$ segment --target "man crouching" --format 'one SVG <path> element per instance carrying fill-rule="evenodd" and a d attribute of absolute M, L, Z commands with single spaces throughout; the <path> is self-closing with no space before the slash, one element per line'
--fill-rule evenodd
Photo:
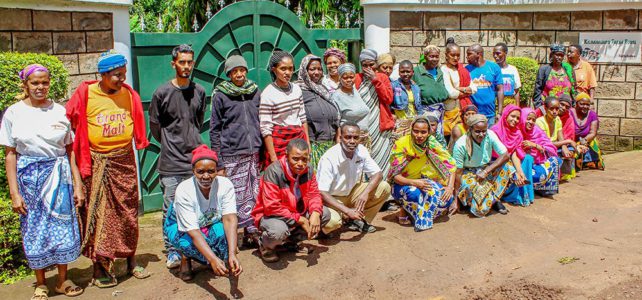
<path fill-rule="evenodd" d="M 257 228 L 261 231 L 259 251 L 264 262 L 277 262 L 279 258 L 275 250 L 277 246 L 282 245 L 289 249 L 299 250 L 299 244 L 302 240 L 315 238 L 322 227 L 330 221 L 330 213 L 328 209 L 323 207 L 315 176 L 312 170 L 308 167 L 309 157 L 309 147 L 306 141 L 302 139 L 294 139 L 289 142 L 286 148 L 286 156 L 274 162 L 267 168 L 260 181 L 259 194 L 256 205 L 252 213 Z"/>

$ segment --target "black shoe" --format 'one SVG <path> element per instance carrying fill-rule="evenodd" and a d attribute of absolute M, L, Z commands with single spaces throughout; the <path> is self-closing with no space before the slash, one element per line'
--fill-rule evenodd
<path fill-rule="evenodd" d="M 372 233 L 376 231 L 376 228 L 362 220 L 351 220 L 347 225 L 348 230 L 357 231 L 364 233 Z"/>
<path fill-rule="evenodd" d="M 499 212 L 501 214 L 506 215 L 508 213 L 508 209 L 500 202 L 502 201 L 497 201 L 493 206 L 495 210 Z"/>

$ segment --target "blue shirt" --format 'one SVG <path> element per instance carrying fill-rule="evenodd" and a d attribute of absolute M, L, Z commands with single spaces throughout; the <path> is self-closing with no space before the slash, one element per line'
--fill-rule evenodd
<path fill-rule="evenodd" d="M 501 85 L 503 82 L 503 78 L 501 68 L 495 62 L 485 61 L 484 66 L 477 67 L 469 64 L 465 67 L 470 73 L 472 84 L 477 86 L 477 92 L 471 96 L 472 103 L 477 106 L 479 113 L 491 118 L 495 116 L 496 104 L 496 89 L 497 85 Z"/>

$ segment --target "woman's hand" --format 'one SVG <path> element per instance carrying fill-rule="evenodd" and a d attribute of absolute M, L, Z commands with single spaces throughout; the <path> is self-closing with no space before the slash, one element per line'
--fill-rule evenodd
<path fill-rule="evenodd" d="M 453 189 L 448 187 L 445 187 L 442 196 L 441 195 L 440 200 L 442 203 L 446 203 L 453 195 Z"/>
<path fill-rule="evenodd" d="M 239 276 L 243 271 L 242 267 L 240 263 L 237 258 L 235 253 L 231 253 L 229 256 L 228 261 L 229 268 L 231 269 L 233 277 L 234 276 Z"/>
<path fill-rule="evenodd" d="M 563 146 L 562 149 L 562 154 L 564 158 L 571 158 L 572 156 L 572 152 L 568 150 L 569 149 L 565 146 Z"/>
<path fill-rule="evenodd" d="M 449 216 L 454 214 L 458 212 L 459 210 L 459 208 L 458 199 L 454 199 L 450 206 L 449 206 L 448 210 L 448 214 Z"/>
<path fill-rule="evenodd" d="M 75 187 L 74 188 L 74 193 L 73 197 L 74 199 L 75 207 L 82 207 L 84 204 L 85 200 L 85 196 L 81 186 L 77 186 Z"/>
<path fill-rule="evenodd" d="M 476 173 L 477 181 L 484 181 L 488 175 L 488 172 L 484 169 L 477 172 Z"/>
<path fill-rule="evenodd" d="M 526 185 L 526 182 L 527 180 L 524 174 L 521 170 L 518 170 L 516 178 L 517 176 L 515 183 L 520 187 Z"/>
<path fill-rule="evenodd" d="M 19 195 L 12 196 L 12 207 L 13 211 L 17 213 L 22 215 L 26 215 L 27 211 L 26 204 L 22 196 L 18 194 Z"/>
<path fill-rule="evenodd" d="M 224 262 L 220 259 L 218 257 L 214 257 L 214 261 L 210 261 L 210 264 L 213 271 L 216 275 L 221 276 L 227 276 L 229 272 L 229 271 L 226 267 Z"/>
<path fill-rule="evenodd" d="M 425 192 L 428 192 L 432 190 L 432 186 L 429 182 L 425 180 L 417 179 L 418 180 L 414 180 L 412 185 L 416 187 Z"/>
<path fill-rule="evenodd" d="M 537 148 L 537 144 L 534 143 L 530 141 L 524 140 L 522 143 L 522 148 L 527 149 L 533 148 Z"/>

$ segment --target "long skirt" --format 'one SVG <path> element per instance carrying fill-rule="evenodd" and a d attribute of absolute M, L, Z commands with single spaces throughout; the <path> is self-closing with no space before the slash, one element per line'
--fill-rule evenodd
<path fill-rule="evenodd" d="M 307 138 L 302 126 L 290 125 L 292 126 L 274 126 L 273 129 L 272 136 L 274 150 L 278 160 L 279 159 L 286 155 L 286 148 L 289 141 L 298 138 L 303 139 Z M 263 163 L 263 170 L 269 166 L 269 155 L 266 148 L 265 160 Z"/>
<path fill-rule="evenodd" d="M 389 168 L 389 163 L 392 147 L 392 130 L 382 131 L 380 129 L 380 116 L 379 99 L 374 86 L 371 81 L 367 80 L 361 83 L 359 90 L 359 93 L 366 104 L 369 108 L 370 112 L 367 117 L 368 123 L 368 132 L 371 143 L 369 148 L 372 157 L 381 169 L 385 179 L 385 177 Z"/>
<path fill-rule="evenodd" d="M 108 153 L 92 152 L 92 175 L 84 180 L 84 185 L 87 197 L 86 204 L 79 209 L 81 222 L 81 230 L 83 234 L 82 253 L 96 263 L 100 263 L 103 268 L 113 277 L 113 262 L 115 258 L 124 258 L 133 256 L 136 250 L 139 233 L 137 216 L 139 207 L 136 163 L 132 146 L 128 146 Z"/>
<path fill-rule="evenodd" d="M 457 126 L 457 125 L 461 123 L 460 112 L 460 110 L 458 106 L 456 106 L 452 109 L 444 112 L 443 127 L 443 132 L 444 136 L 450 136 L 453 128 Z"/>
<path fill-rule="evenodd" d="M 603 157 L 600 148 L 599 144 L 596 138 L 589 144 L 589 150 L 584 154 L 580 154 L 578 153 L 576 161 L 576 165 L 577 169 L 581 170 L 586 169 L 595 169 L 604 170 L 605 165 L 604 164 Z"/>
<path fill-rule="evenodd" d="M 464 206 L 470 206 L 470 210 L 472 214 L 478 217 L 484 217 L 490 210 L 493 204 L 501 199 L 506 190 L 511 183 L 515 170 L 510 162 L 505 164 L 496 175 L 490 173 L 483 182 L 478 182 L 476 175 L 478 171 L 483 170 L 485 166 L 477 168 L 466 168 L 462 176 L 460 188 L 458 194 L 458 198 Z"/>
<path fill-rule="evenodd" d="M 427 182 L 431 184 L 432 189 L 426 192 L 413 186 L 406 186 L 395 184 L 393 186 L 393 197 L 401 202 L 403 208 L 414 218 L 414 228 L 417 232 L 432 228 L 434 219 L 446 212 L 454 200 L 454 196 L 444 203 L 440 199 L 443 194 L 443 186 L 440 184 L 429 179 L 423 179 Z"/>
<path fill-rule="evenodd" d="M 66 264 L 72 262 L 80 256 L 80 235 L 75 207 L 73 200 L 73 189 L 70 165 L 67 156 L 47 158 L 24 156 L 20 155 L 17 162 L 17 177 L 19 192 L 25 202 L 27 214 L 19 216 L 24 249 L 30 269 L 40 270 L 55 264 Z"/>
<path fill-rule="evenodd" d="M 542 192 L 548 195 L 557 194 L 559 187 L 559 175 L 560 159 L 557 157 L 550 157 L 541 164 L 535 164 L 532 156 L 527 154 L 521 163 L 522 170 L 526 178 L 531 183 L 521 187 L 517 187 L 516 185 L 512 184 L 506 192 L 502 200 L 516 205 L 527 206 L 534 202 L 534 191 Z"/>
<path fill-rule="evenodd" d="M 189 258 L 194 259 L 205 265 L 208 261 L 196 247 L 192 239 L 187 232 L 182 232 L 178 231 L 178 227 L 176 219 L 176 213 L 172 203 L 168 211 L 167 217 L 164 223 L 163 229 L 171 244 L 183 255 Z M 226 262 L 228 258 L 228 246 L 225 234 L 223 223 L 219 221 L 211 225 L 200 230 L 207 244 L 218 258 Z"/>
<path fill-rule="evenodd" d="M 238 228 L 246 228 L 250 232 L 256 231 L 251 213 L 255 205 L 258 196 L 260 175 L 259 152 L 253 154 L 249 154 L 233 156 L 221 156 L 220 161 L 226 171 L 226 175 L 234 185 L 236 200 L 238 223 Z"/>
<path fill-rule="evenodd" d="M 336 144 L 335 143 L 334 141 L 311 141 L 311 149 L 310 160 L 309 165 L 315 170 L 322 155 L 329 149 Z"/>

